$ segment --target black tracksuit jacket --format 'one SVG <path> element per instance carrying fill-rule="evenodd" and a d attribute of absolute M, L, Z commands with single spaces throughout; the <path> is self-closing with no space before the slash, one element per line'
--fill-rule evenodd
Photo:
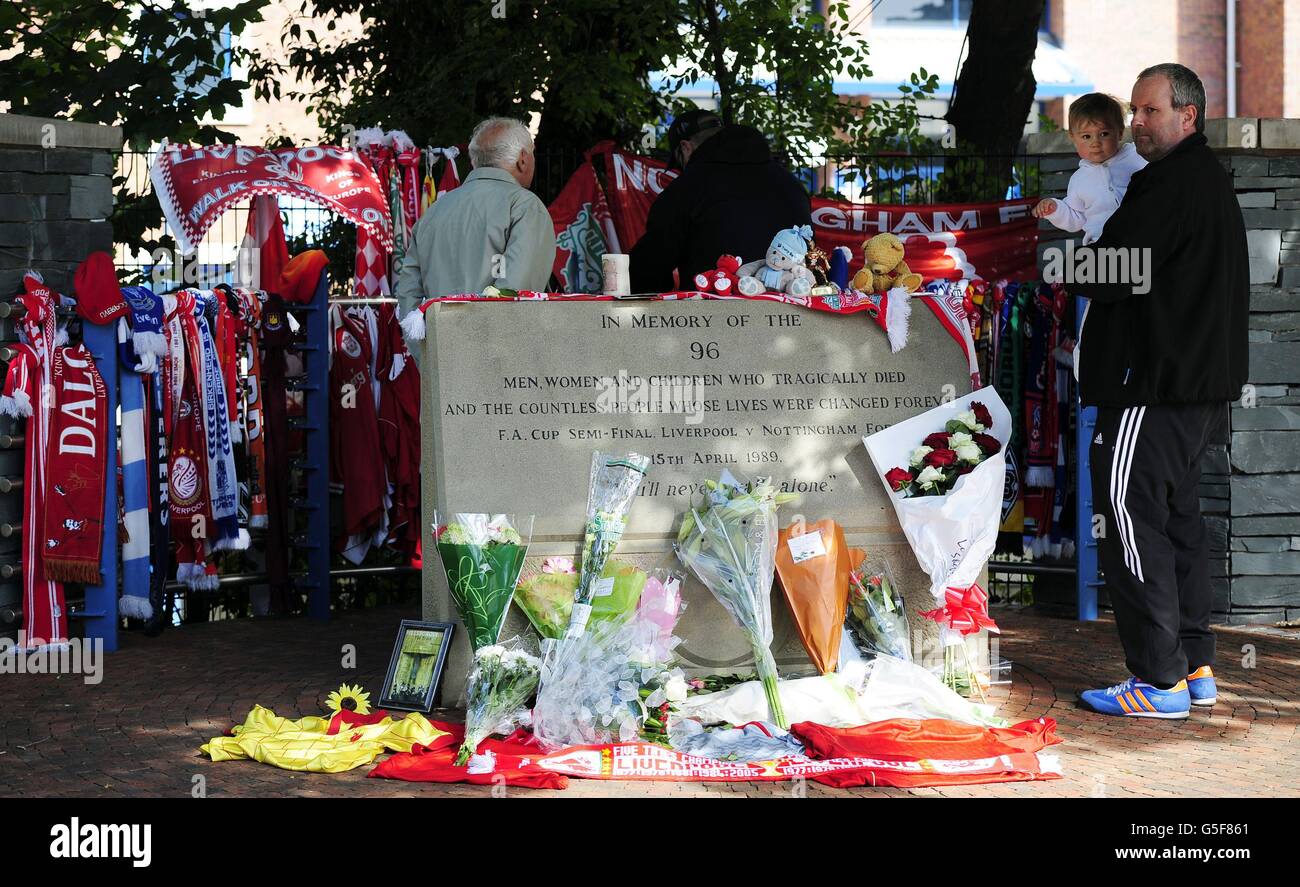
<path fill-rule="evenodd" d="M 1083 404 L 1118 407 L 1224 402 L 1239 398 L 1248 375 L 1249 275 L 1246 230 L 1230 176 L 1199 133 L 1193 133 L 1162 158 L 1134 174 L 1124 198 L 1094 245 L 1076 250 L 1076 262 L 1085 249 L 1149 249 L 1149 293 L 1135 294 L 1133 281 L 1075 284 L 1070 291 L 1092 299 L 1081 335 L 1079 377 Z"/>
<path fill-rule="evenodd" d="M 725 127 L 697 148 L 681 175 L 669 184 L 650 207 L 645 233 L 630 252 L 630 278 L 634 293 L 667 292 L 673 288 L 672 269 L 679 269 L 682 289 L 695 289 L 694 275 L 714 269 L 721 254 L 739 255 L 744 263 L 764 259 L 773 237 L 784 228 L 811 224 L 809 196 L 795 177 L 771 156 L 764 134 L 750 127 L 734 125 Z"/>

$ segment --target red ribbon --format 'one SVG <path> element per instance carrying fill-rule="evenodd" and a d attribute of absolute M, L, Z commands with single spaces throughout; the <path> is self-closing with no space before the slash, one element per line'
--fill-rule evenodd
<path fill-rule="evenodd" d="M 976 582 L 967 588 L 949 587 L 945 592 L 945 602 L 942 607 L 921 613 L 923 617 L 931 619 L 942 624 L 946 621 L 948 627 L 959 632 L 963 635 L 969 635 L 987 629 L 995 633 L 1001 633 L 995 622 L 988 614 L 988 595 Z"/>

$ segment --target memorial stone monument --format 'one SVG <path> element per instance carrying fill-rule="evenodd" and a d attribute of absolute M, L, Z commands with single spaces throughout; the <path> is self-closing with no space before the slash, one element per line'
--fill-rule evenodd
<path fill-rule="evenodd" d="M 935 604 L 862 444 L 862 437 L 970 391 L 968 365 L 961 348 L 923 305 L 913 304 L 909 343 L 892 355 L 885 334 L 864 315 L 838 316 L 766 300 L 619 301 L 436 303 L 428 311 L 423 358 L 422 447 L 424 567 L 422 593 L 425 620 L 457 621 L 431 533 L 434 513 L 469 511 L 536 515 L 527 573 L 548 555 L 577 555 L 582 541 L 592 451 L 645 453 L 651 462 L 615 557 L 645 568 L 680 565 L 671 549 L 681 515 L 704 481 L 729 471 L 741 479 L 765 475 L 800 498 L 779 510 L 780 526 L 832 517 L 844 527 L 848 543 L 890 561 L 909 611 L 916 656 L 939 657 L 935 624 L 917 614 Z M 748 644 L 722 607 L 692 577 L 687 583 L 679 653 L 689 671 L 704 673 L 752 668 Z M 783 674 L 812 672 L 778 586 L 773 582 L 774 655 Z M 455 634 L 443 681 L 445 703 L 460 698 L 470 655 L 463 629 Z M 525 632 L 528 622 L 513 608 L 502 637 Z"/>

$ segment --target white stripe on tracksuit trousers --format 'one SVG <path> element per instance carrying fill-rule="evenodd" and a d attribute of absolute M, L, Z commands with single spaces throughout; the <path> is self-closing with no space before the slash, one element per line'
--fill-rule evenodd
<path fill-rule="evenodd" d="M 1110 501 L 1123 548 L 1125 564 L 1139 581 L 1143 581 L 1141 561 L 1134 536 L 1131 517 L 1127 512 L 1125 502 L 1132 466 L 1133 451 L 1137 441 L 1145 407 L 1130 407 L 1123 410 L 1116 446 L 1116 456 L 1112 461 L 1110 477 Z"/>
<path fill-rule="evenodd" d="M 1175 683 L 1197 667 L 1213 664 L 1213 635 L 1208 626 L 1213 599 L 1204 524 L 1200 512 L 1199 488 L 1202 456 L 1216 428 L 1226 414 L 1226 404 L 1099 406 L 1090 458 L 1094 512 L 1104 517 L 1097 542 L 1107 590 L 1131 672 L 1142 680 L 1162 685 Z"/>

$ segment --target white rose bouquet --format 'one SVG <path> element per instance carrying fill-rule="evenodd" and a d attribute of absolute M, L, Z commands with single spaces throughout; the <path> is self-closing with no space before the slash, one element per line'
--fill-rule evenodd
<path fill-rule="evenodd" d="M 509 725 L 537 688 L 540 674 L 540 660 L 526 651 L 523 641 L 517 637 L 504 642 L 481 647 L 475 652 L 473 666 L 467 679 L 467 707 L 464 739 L 455 760 L 456 766 L 465 766 L 476 752 L 479 744 L 505 723 Z"/>

